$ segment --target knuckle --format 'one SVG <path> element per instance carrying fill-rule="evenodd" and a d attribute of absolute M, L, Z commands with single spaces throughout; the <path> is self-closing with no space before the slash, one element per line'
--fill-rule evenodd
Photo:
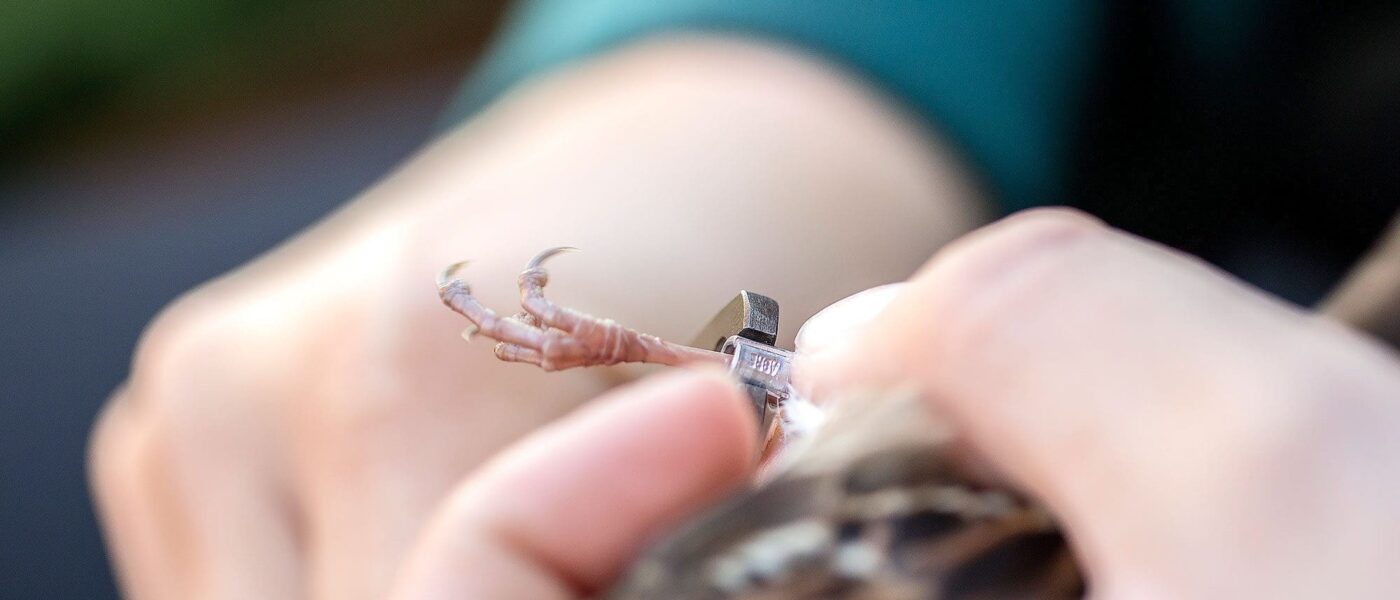
<path fill-rule="evenodd" d="M 913 283 L 924 289 L 942 338 L 963 348 L 983 338 L 989 328 L 1014 328 L 1051 307 L 1058 293 L 1075 289 L 1075 277 L 1083 273 L 1083 253 L 1074 251 L 1085 244 L 1106 240 L 1112 233 L 1100 221 L 1079 211 L 1062 208 L 1043 208 L 1023 211 L 982 229 L 951 245 L 934 257 Z"/>
<path fill-rule="evenodd" d="M 1299 365 L 1302 369 L 1284 373 L 1247 374 L 1239 377 L 1240 381 L 1232 390 L 1227 390 L 1227 396 L 1234 396 L 1235 406 L 1233 418 L 1229 419 L 1234 438 L 1242 447 L 1254 449 L 1263 454 L 1276 454 L 1285 449 L 1292 442 L 1303 440 L 1312 427 L 1316 425 L 1315 415 L 1320 408 L 1304 390 L 1314 385 L 1319 378 L 1308 371 L 1306 366 Z"/>
<path fill-rule="evenodd" d="M 1107 230 L 1100 221 L 1082 212 L 1072 209 L 1055 207 L 1032 209 L 1016 213 L 984 228 L 951 245 L 932 261 L 931 268 L 947 265 L 958 267 L 956 274 L 969 278 L 993 276 L 1026 262 L 1073 241 L 1103 233 Z"/>
<path fill-rule="evenodd" d="M 1104 228 L 1103 222 L 1090 214 L 1075 208 L 1059 206 L 1031 208 L 1017 212 L 997 222 L 991 227 L 1013 231 L 1022 231 L 1052 229 L 1095 230 Z"/>
<path fill-rule="evenodd" d="M 106 400 L 88 435 L 87 460 L 90 483 L 96 493 L 110 495 L 110 490 L 141 475 L 157 460 L 157 445 L 151 442 L 162 432 L 169 433 L 175 420 L 171 412 L 174 404 L 198 396 L 178 387 L 186 379 L 179 374 L 198 368 L 208 343 L 209 316 L 212 312 L 209 301 L 199 291 L 178 299 L 162 309 L 143 332 L 134 350 L 131 369 L 127 382 Z"/>
<path fill-rule="evenodd" d="M 106 496 L 135 493 L 131 482 L 147 475 L 167 458 L 175 439 L 190 428 L 194 421 L 207 418 L 202 408 L 206 394 L 192 388 L 194 382 L 187 374 L 205 370 L 224 328 L 216 318 L 226 301 L 198 289 L 170 303 L 147 325 L 136 345 L 127 382 L 106 400 L 88 435 L 87 460 L 89 481 L 95 493 Z"/>
<path fill-rule="evenodd" d="M 129 442 L 131 427 L 118 419 L 118 412 L 124 409 L 125 405 L 122 401 L 123 392 L 118 392 L 101 410 L 88 435 L 86 462 L 90 481 L 95 492 L 102 493 L 107 489 L 106 483 L 123 470 L 123 462 L 115 459 Z"/>
<path fill-rule="evenodd" d="M 173 435 L 210 421 L 212 417 L 209 409 L 237 383 L 234 365 L 226 364 L 239 345 L 238 329 L 221 316 L 229 305 L 220 298 L 211 298 L 201 290 L 176 300 L 161 310 L 142 333 L 134 350 L 130 372 L 124 389 L 107 400 L 104 417 L 118 422 L 114 429 L 126 428 L 149 432 L 157 429 Z"/>
<path fill-rule="evenodd" d="M 1324 410 L 1321 405 L 1295 392 L 1274 390 L 1270 391 L 1259 390 L 1257 394 L 1236 406 L 1234 410 L 1221 410 L 1218 417 L 1228 423 L 1221 425 L 1217 441 L 1221 445 L 1214 457 L 1215 467 L 1209 470 L 1233 483 L 1267 487 L 1288 479 L 1310 477 L 1309 468 L 1316 464 L 1312 458 L 1325 452 L 1318 419 Z"/>
<path fill-rule="evenodd" d="M 165 372 L 198 359 L 203 349 L 207 349 L 216 325 L 214 301 L 201 292 L 195 292 L 178 299 L 162 309 L 143 332 L 135 350 L 132 367 L 134 377 Z"/>
<path fill-rule="evenodd" d="M 1300 453 L 1310 453 L 1349 444 L 1370 442 L 1367 436 L 1383 429 L 1393 413 L 1386 405 L 1376 401 L 1388 397 L 1386 381 L 1375 371 L 1368 370 L 1363 357 L 1356 355 L 1354 347 L 1337 345 L 1316 330 L 1305 326 L 1294 333 L 1293 337 L 1278 345 L 1286 349 L 1272 354 L 1273 361 L 1250 374 L 1253 387 L 1245 392 L 1247 418 L 1241 418 L 1243 432 L 1241 436 L 1249 448 L 1276 457 L 1301 459 Z"/>
<path fill-rule="evenodd" d="M 951 245 L 932 259 L 920 278 L 935 281 L 940 289 L 949 290 L 953 300 L 979 295 L 982 291 L 996 288 L 996 284 L 1015 275 L 1030 263 L 1049 264 L 1050 268 L 1062 267 L 1066 255 L 1062 250 L 1086 239 L 1106 235 L 1108 230 L 1099 221 L 1072 209 L 1052 208 L 1023 211 L 984 228 Z"/>
<path fill-rule="evenodd" d="M 1212 406 L 1227 450 L 1221 453 L 1223 472 L 1234 474 L 1246 474 L 1259 481 L 1271 481 L 1276 477 L 1306 477 L 1307 468 L 1316 465 L 1315 457 L 1337 449 L 1337 444 L 1346 444 L 1352 434 L 1368 429 L 1351 409 L 1357 405 L 1355 379 L 1345 365 L 1294 344 L 1307 342 L 1303 339 L 1284 339 L 1266 357 L 1240 363 L 1218 386 L 1213 396 L 1218 399 Z"/>
<path fill-rule="evenodd" d="M 118 390 L 102 409 L 89 433 L 86 458 L 89 486 L 100 501 L 110 502 L 121 496 L 140 493 L 142 487 L 131 483 L 143 479 L 156 463 L 155 447 L 151 442 L 155 430 L 150 421 L 137 415 L 128 401 L 126 390 Z"/>

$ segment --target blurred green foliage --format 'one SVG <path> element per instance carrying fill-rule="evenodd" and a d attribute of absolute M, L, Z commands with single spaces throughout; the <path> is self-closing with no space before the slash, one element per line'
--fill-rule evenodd
<path fill-rule="evenodd" d="M 450 42 L 455 31 L 484 33 L 483 19 L 492 20 L 501 2 L 465 2 L 449 0 L 42 0 L 11 0 L 0 3 L 0 161 L 22 153 L 24 149 L 89 123 L 117 105 L 128 109 L 152 102 L 168 106 L 182 102 L 225 101 L 244 93 L 245 85 L 271 72 L 310 73 L 328 69 L 349 70 L 370 68 L 386 54 L 429 53 Z"/>

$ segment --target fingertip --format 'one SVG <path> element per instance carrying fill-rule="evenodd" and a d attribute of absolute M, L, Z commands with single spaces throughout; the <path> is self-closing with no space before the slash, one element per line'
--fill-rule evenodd
<path fill-rule="evenodd" d="M 747 476 L 758 450 L 757 419 L 750 402 L 730 376 L 719 368 L 705 367 L 692 369 L 681 369 L 637 382 L 604 395 L 587 412 L 597 411 L 603 419 L 629 423 L 628 427 L 649 429 L 656 445 L 678 444 L 683 441 L 700 445 L 683 454 L 672 454 L 672 460 L 683 461 L 678 467 L 720 468 L 727 471 L 735 469 L 738 476 Z"/>
<path fill-rule="evenodd" d="M 805 325 L 795 369 L 797 385 L 805 394 L 818 399 L 826 392 L 857 382 L 862 386 L 899 384 L 911 374 L 932 376 L 940 373 L 938 367 L 953 364 L 966 347 L 967 335 L 961 335 L 979 322 L 999 317 L 986 310 L 998 304 L 997 296 L 1008 292 L 1005 283 L 1018 277 L 1033 263 L 1056 262 L 1079 241 L 1109 235 L 1111 230 L 1099 219 L 1072 208 L 1050 207 L 1021 211 L 968 235 L 939 251 L 908 282 L 883 286 L 860 292 L 823 309 Z"/>
<path fill-rule="evenodd" d="M 465 483 L 441 510 L 416 550 L 405 589 L 453 589 L 456 597 L 479 597 L 488 592 L 499 595 L 506 589 L 564 588 L 586 595 L 606 586 L 649 539 L 746 482 L 752 474 L 757 441 L 755 419 L 738 389 L 721 371 L 686 370 L 648 379 L 610 392 L 576 413 L 517 444 Z M 496 573 L 484 572 L 483 554 L 508 556 L 517 582 L 503 584 Z"/>
<path fill-rule="evenodd" d="M 697 410 L 702 410 L 731 426 L 753 428 L 757 426 L 752 411 L 748 409 L 747 400 L 731 376 L 720 368 L 707 366 L 693 369 L 681 369 L 640 382 L 619 392 L 619 396 L 626 396 L 631 402 L 641 402 L 643 398 L 658 398 Z"/>

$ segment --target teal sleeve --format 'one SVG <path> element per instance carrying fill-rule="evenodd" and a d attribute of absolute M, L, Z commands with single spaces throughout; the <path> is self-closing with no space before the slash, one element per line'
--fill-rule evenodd
<path fill-rule="evenodd" d="M 848 69 L 913 109 L 962 151 L 1006 211 L 1061 201 L 1070 137 L 1099 37 L 1101 5 L 1087 0 L 787 0 L 535 0 L 523 3 L 507 21 L 500 38 L 467 83 L 449 114 L 454 121 L 467 117 L 523 79 L 632 40 L 666 31 L 704 31 L 767 38 L 801 47 Z"/>

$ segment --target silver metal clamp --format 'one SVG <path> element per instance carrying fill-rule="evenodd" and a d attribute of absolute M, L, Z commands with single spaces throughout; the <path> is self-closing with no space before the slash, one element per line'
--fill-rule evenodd
<path fill-rule="evenodd" d="M 742 291 L 718 313 L 696 338 L 692 345 L 733 355 L 729 363 L 729 373 L 743 386 L 751 401 L 760 426 L 760 437 L 766 439 L 773 429 L 776 416 L 790 393 L 790 387 L 793 352 L 775 347 L 778 328 L 778 303 L 763 295 L 747 291 Z"/>

